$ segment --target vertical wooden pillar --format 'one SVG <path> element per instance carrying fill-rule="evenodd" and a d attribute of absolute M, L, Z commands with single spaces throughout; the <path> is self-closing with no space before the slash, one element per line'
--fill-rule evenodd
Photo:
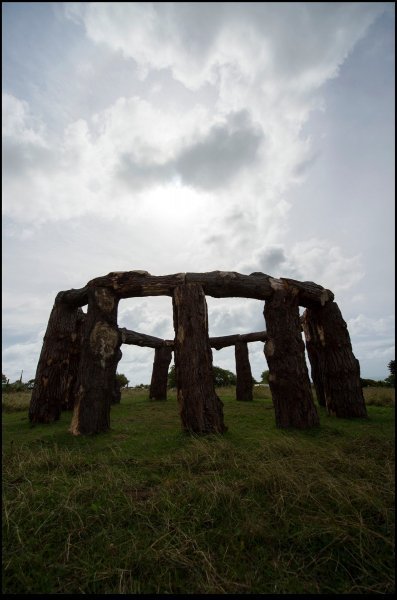
<path fill-rule="evenodd" d="M 249 359 L 248 345 L 246 342 L 236 341 L 235 346 L 236 374 L 237 378 L 236 389 L 236 399 L 243 401 L 253 401 L 253 394 L 252 387 L 253 389 L 252 374 Z"/>
<path fill-rule="evenodd" d="M 214 385 L 212 367 L 212 354 L 208 334 L 207 305 L 202 287 L 198 284 L 185 284 L 175 288 L 173 297 L 174 325 L 176 335 L 174 351 L 177 393 L 183 430 L 198 434 L 222 433 L 227 430 L 223 417 L 223 404 L 216 394 Z"/>
<path fill-rule="evenodd" d="M 366 417 L 367 415 L 360 379 L 360 365 L 353 353 L 347 326 L 336 303 L 331 301 L 322 306 L 309 307 L 305 312 L 302 320 L 305 334 L 309 336 L 308 347 L 309 358 L 313 364 L 318 365 L 317 369 L 319 374 L 319 386 L 323 388 L 326 407 L 328 414 L 343 418 Z M 309 345 L 312 349 L 309 354 Z"/>
<path fill-rule="evenodd" d="M 59 419 L 63 403 L 67 402 L 69 397 L 71 380 L 68 379 L 71 367 L 69 362 L 73 359 L 74 353 L 78 350 L 79 342 L 78 338 L 82 312 L 80 308 L 71 306 L 60 301 L 59 294 L 50 315 L 36 372 L 29 410 L 29 420 L 33 423 L 50 423 Z"/>
<path fill-rule="evenodd" d="M 112 289 L 104 287 L 91 287 L 88 292 L 88 308 L 85 322 L 76 398 L 70 430 L 73 435 L 97 433 L 107 431 L 110 426 L 110 407 L 114 393 L 116 369 L 120 355 L 121 335 L 117 326 L 117 317 L 118 299 Z"/>
<path fill-rule="evenodd" d="M 155 349 L 155 353 L 149 396 L 150 400 L 167 400 L 167 387 L 168 371 L 172 356 L 172 349 L 168 346 L 165 345 Z"/>
<path fill-rule="evenodd" d="M 274 286 L 274 294 L 265 304 L 264 314 L 266 322 L 268 338 L 266 342 L 264 351 L 269 368 L 269 383 L 275 408 L 276 426 L 282 428 L 292 427 L 301 428 L 308 428 L 319 424 L 319 418 L 314 403 L 304 352 L 304 344 L 301 334 L 301 328 L 296 290 L 276 282 Z"/>
<path fill-rule="evenodd" d="M 73 411 L 75 398 L 78 374 L 81 352 L 83 331 L 85 316 L 81 308 L 77 308 L 77 315 L 75 333 L 71 335 L 71 343 L 69 349 L 68 367 L 62 380 L 61 386 L 62 388 L 62 411 Z"/>

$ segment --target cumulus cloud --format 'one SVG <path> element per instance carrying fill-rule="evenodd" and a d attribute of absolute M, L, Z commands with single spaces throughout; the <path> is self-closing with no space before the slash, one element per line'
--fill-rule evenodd
<path fill-rule="evenodd" d="M 221 299 L 207 298 L 207 302 L 209 310 L 209 324 L 210 336 L 219 336 L 248 333 L 254 331 L 260 331 L 265 329 L 263 317 L 263 303 L 257 300 L 232 298 L 228 299 Z"/>
<path fill-rule="evenodd" d="M 348 327 L 351 334 L 358 336 L 381 335 L 386 336 L 390 335 L 390 332 L 394 331 L 395 323 L 395 318 L 393 314 L 382 318 L 375 318 L 360 314 L 348 320 Z"/>
<path fill-rule="evenodd" d="M 256 167 L 256 155 L 263 136 L 260 127 L 253 124 L 248 111 L 210 117 L 206 108 L 195 106 L 181 117 L 175 113 L 157 109 L 147 101 L 138 98 L 120 99 L 111 107 L 95 115 L 90 124 L 83 119 L 71 123 L 64 131 L 61 141 L 51 142 L 32 128 L 28 105 L 7 94 L 3 118 L 10 122 L 5 131 L 3 142 L 6 177 L 4 183 L 5 198 L 4 213 L 16 220 L 43 223 L 47 221 L 67 219 L 92 212 L 109 212 L 115 210 L 110 198 L 122 207 L 138 200 L 140 191 L 158 185 L 171 185 L 176 193 L 179 186 L 191 186 L 210 191 L 220 187 L 224 190 L 242 170 Z"/>
<path fill-rule="evenodd" d="M 28 103 L 15 97 L 11 94 L 7 93 L 2 93 L 2 135 L 4 139 L 12 138 L 15 143 L 26 144 L 31 144 L 35 146 L 46 147 L 46 143 L 44 139 L 44 124 L 31 113 Z"/>
<path fill-rule="evenodd" d="M 346 256 L 342 249 L 329 241 L 312 238 L 312 239 L 294 244 L 290 250 L 280 245 L 271 245 L 262 247 L 254 251 L 250 262 L 240 262 L 237 269 L 245 273 L 259 271 L 274 276 L 311 281 L 337 292 L 348 290 L 363 278 L 365 272 L 359 256 Z"/>
<path fill-rule="evenodd" d="M 153 298 L 122 300 L 120 304 L 118 321 L 120 326 L 141 333 L 165 339 L 174 339 L 172 303 L 170 298 L 164 297 L 155 297 Z"/>
<path fill-rule="evenodd" d="M 23 381 L 27 381 L 34 378 L 36 372 L 38 356 L 39 357 L 43 341 L 44 331 L 40 331 L 39 333 L 29 338 L 12 343 L 8 343 L 6 347 L 4 347 L 2 356 L 3 362 L 3 371 L 7 377 L 11 382 L 16 381 L 20 376 L 23 369 Z"/>
<path fill-rule="evenodd" d="M 337 5 L 333 10 L 323 7 L 328 17 L 314 7 L 286 7 L 272 3 L 247 5 L 214 3 L 173 4 L 169 3 L 64 3 L 65 14 L 84 25 L 88 38 L 135 60 L 147 74 L 152 69 L 170 69 L 174 77 L 186 87 L 197 88 L 210 81 L 216 91 L 214 104 L 189 100 L 188 110 L 176 94 L 174 107 L 156 102 L 152 97 L 121 97 L 88 120 L 82 118 L 69 124 L 60 139 L 50 140 L 31 112 L 27 103 L 9 94 L 5 96 L 6 139 L 4 143 L 6 167 L 4 212 L 15 220 L 42 223 L 95 213 L 108 214 L 116 209 L 127 214 L 140 203 L 141 192 L 152 186 L 191 187 L 216 194 L 212 199 L 211 219 L 214 224 L 222 219 L 231 229 L 229 237 L 242 246 L 266 224 L 268 241 L 280 231 L 280 215 L 287 205 L 283 197 L 290 186 L 301 180 L 303 166 L 310 163 L 311 153 L 310 142 L 301 135 L 302 125 L 318 102 L 315 92 L 327 78 L 331 76 L 380 10 L 372 4 L 357 10 L 353 4 Z M 231 220 L 236 206 L 244 202 L 244 216 L 233 224 Z M 206 235 L 219 235 L 214 225 Z"/>
<path fill-rule="evenodd" d="M 383 8 L 373 3 L 360 4 L 350 3 L 308 5 L 304 4 L 254 3 L 233 3 L 226 5 L 222 3 L 110 3 L 65 3 L 65 12 L 71 18 L 83 24 L 89 37 L 97 43 L 104 43 L 136 61 L 142 69 L 142 76 L 146 76 L 150 69 L 171 69 L 173 76 L 186 86 L 195 89 L 206 83 L 214 83 L 222 70 L 233 71 L 251 83 L 259 76 L 267 75 L 267 79 L 281 79 L 288 85 L 304 89 L 320 85 L 328 78 L 334 76 L 339 65 L 370 24 Z"/>
<path fill-rule="evenodd" d="M 185 184 L 204 189 L 213 190 L 224 188 L 230 184 L 241 170 L 247 167 L 255 168 L 257 161 L 257 153 L 264 136 L 259 126 L 255 127 L 251 122 L 248 110 L 226 115 L 224 122 L 212 125 L 208 131 L 196 139 L 187 141 L 181 150 L 177 151 L 175 158 L 164 162 L 154 162 L 153 157 L 149 157 L 148 149 L 139 157 L 136 146 L 128 152 L 121 153 L 119 166 L 117 170 L 117 176 L 122 178 L 127 184 L 135 189 L 144 187 L 178 178 Z M 152 155 L 156 156 L 156 148 L 152 146 Z M 186 139 L 186 128 L 182 137 Z M 168 151 L 172 144 L 168 143 Z"/>
<path fill-rule="evenodd" d="M 258 272 L 262 272 L 273 276 L 277 276 L 281 273 L 287 272 L 291 273 L 291 267 L 287 268 L 288 260 L 284 248 L 280 245 L 270 245 L 257 249 L 253 254 L 251 260 L 239 263 L 238 270 L 244 273 Z"/>
<path fill-rule="evenodd" d="M 346 256 L 342 249 L 328 240 L 321 240 L 314 238 L 313 239 L 295 244 L 291 253 L 298 270 L 303 279 L 317 282 L 327 288 L 337 292 L 349 289 L 355 284 L 362 279 L 365 273 L 360 256 Z"/>

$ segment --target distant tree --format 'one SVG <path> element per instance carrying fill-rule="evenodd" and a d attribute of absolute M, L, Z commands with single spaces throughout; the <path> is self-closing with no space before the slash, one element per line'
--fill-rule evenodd
<path fill-rule="evenodd" d="M 230 371 L 221 368 L 213 365 L 213 370 L 214 384 L 216 387 L 220 387 L 232 385 L 236 385 L 237 378 L 235 374 Z M 175 365 L 171 365 L 168 375 L 168 388 L 176 388 Z"/>
<path fill-rule="evenodd" d="M 395 360 L 391 360 L 388 364 L 388 368 L 391 374 L 385 379 L 385 381 L 388 386 L 395 387 Z"/>
<path fill-rule="evenodd" d="M 230 371 L 221 368 L 216 366 L 213 366 L 214 383 L 216 387 L 221 387 L 225 386 L 236 385 L 237 379 L 236 375 Z"/>
<path fill-rule="evenodd" d="M 26 387 L 24 383 L 23 384 L 20 380 L 16 380 L 16 381 L 12 383 L 8 383 L 5 387 L 6 391 L 11 393 L 16 392 L 21 392 L 26 391 Z"/>
<path fill-rule="evenodd" d="M 169 370 L 167 384 L 168 388 L 175 388 L 176 386 L 176 380 L 175 369 L 175 365 L 172 365 Z"/>
<path fill-rule="evenodd" d="M 2 383 L 7 383 L 8 381 L 8 380 L 5 374 L 2 373 Z"/>
<path fill-rule="evenodd" d="M 128 386 L 129 381 L 125 375 L 123 374 L 116 373 L 116 379 L 118 383 L 120 388 L 124 388 L 124 387 Z"/>
<path fill-rule="evenodd" d="M 262 372 L 261 377 L 261 382 L 264 383 L 269 383 L 269 370 L 266 370 Z"/>

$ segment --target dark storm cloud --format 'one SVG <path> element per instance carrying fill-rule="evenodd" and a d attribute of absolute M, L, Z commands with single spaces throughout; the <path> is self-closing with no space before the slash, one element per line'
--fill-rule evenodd
<path fill-rule="evenodd" d="M 122 181 L 130 187 L 137 190 L 153 185 L 167 181 L 175 172 L 172 161 L 164 164 L 148 163 L 140 163 L 132 153 L 123 153 L 120 157 L 118 166 L 116 172 L 116 176 Z"/>
<path fill-rule="evenodd" d="M 287 277 L 298 277 L 299 274 L 295 266 L 287 256 L 283 247 L 279 246 L 267 246 L 256 251 L 253 256 L 252 260 L 245 263 L 241 262 L 238 266 L 239 270 L 244 273 L 258 272 L 262 272 L 276 277 L 280 275 Z"/>
<path fill-rule="evenodd" d="M 245 110 L 229 114 L 225 123 L 213 125 L 205 136 L 195 141 L 181 150 L 175 159 L 162 164 L 142 162 L 136 157 L 135 153 L 123 153 L 120 157 L 116 175 L 124 182 L 138 189 L 166 181 L 177 175 L 184 184 L 207 190 L 216 189 L 229 184 L 242 170 L 255 164 L 259 148 L 264 139 L 263 130 L 257 125 L 252 122 L 249 112 Z"/>
<path fill-rule="evenodd" d="M 212 127 L 206 137 L 198 141 L 179 156 L 176 162 L 176 169 L 185 183 L 204 189 L 214 189 L 225 185 L 246 167 L 252 166 L 255 161 L 260 146 L 264 138 L 263 130 L 252 123 L 248 111 L 242 111 L 231 114 L 225 124 L 216 125 Z"/>
<path fill-rule="evenodd" d="M 56 160 L 53 153 L 47 148 L 31 143 L 24 143 L 16 142 L 11 139 L 5 138 L 3 141 L 2 166 L 3 170 L 3 176 L 9 179 L 15 178 L 20 178 L 26 175 L 27 171 L 31 170 L 46 171 L 44 172 L 53 171 L 56 167 Z"/>

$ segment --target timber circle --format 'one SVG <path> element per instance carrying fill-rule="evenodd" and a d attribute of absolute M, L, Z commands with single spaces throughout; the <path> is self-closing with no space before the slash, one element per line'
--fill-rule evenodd
<path fill-rule="evenodd" d="M 212 350 L 234 345 L 237 371 L 236 400 L 252 401 L 252 377 L 247 344 L 256 341 L 264 342 L 264 352 L 269 369 L 269 383 L 275 411 L 276 426 L 282 428 L 308 428 L 320 425 L 305 357 L 305 347 L 310 361 L 312 379 L 319 404 L 326 407 L 328 414 L 340 418 L 367 417 L 366 409 L 360 381 L 360 365 L 353 353 L 347 326 L 331 291 L 313 282 L 302 282 L 286 278 L 276 278 L 257 272 L 247 275 L 234 272 L 180 273 L 155 277 L 146 271 L 113 272 L 89 281 L 84 288 L 58 292 L 50 315 L 37 368 L 29 411 L 30 423 L 51 423 L 58 420 L 62 410 L 73 410 L 70 431 L 74 436 L 105 432 L 110 428 L 110 405 L 120 401 L 120 391 L 116 379 L 117 366 L 122 354 L 120 348 L 123 343 L 153 348 L 155 352 L 149 397 L 153 400 L 165 400 L 167 395 L 167 374 L 173 351 L 175 364 L 177 395 L 183 429 L 194 434 L 223 433 L 227 430 L 224 420 L 223 405 L 215 390 L 212 371 Z M 161 295 L 172 297 L 175 336 L 172 341 L 117 327 L 117 314 L 119 301 L 126 298 Z M 229 297 L 252 298 L 262 302 L 266 331 L 209 338 L 206 295 L 218 298 Z M 299 306 L 306 308 L 303 315 L 299 313 Z M 80 308 L 87 305 L 87 314 Z"/>

